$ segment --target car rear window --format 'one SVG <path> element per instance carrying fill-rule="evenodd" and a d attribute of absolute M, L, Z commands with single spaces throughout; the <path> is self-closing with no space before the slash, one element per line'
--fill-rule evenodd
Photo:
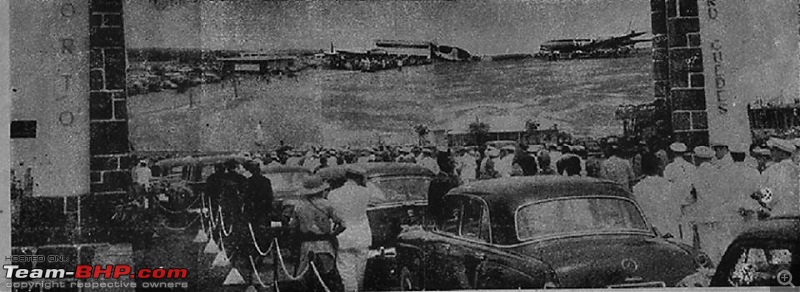
<path fill-rule="evenodd" d="M 517 234 L 520 240 L 524 240 L 539 237 L 573 233 L 596 232 L 633 231 L 631 230 L 650 232 L 648 227 L 640 212 L 633 202 L 625 199 L 610 197 L 580 197 L 545 201 L 524 206 L 518 209 L 516 216 L 516 222 Z"/>
<path fill-rule="evenodd" d="M 265 173 L 264 176 L 270 180 L 272 187 L 273 191 L 277 192 L 281 192 L 292 191 L 299 189 L 303 179 L 307 174 L 303 172 L 281 172 L 279 173 Z"/>
<path fill-rule="evenodd" d="M 383 192 L 383 197 L 385 198 L 385 202 L 399 202 L 413 200 L 426 200 L 431 179 L 427 177 L 416 177 L 411 176 L 407 177 L 378 177 L 370 179 L 370 182 Z M 380 202 L 372 202 L 375 203 L 382 203 Z"/>

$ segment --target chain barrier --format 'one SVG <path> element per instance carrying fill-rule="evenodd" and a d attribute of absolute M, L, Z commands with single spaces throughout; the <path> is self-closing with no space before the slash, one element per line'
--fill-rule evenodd
<path fill-rule="evenodd" d="M 209 213 L 210 225 L 212 229 L 217 227 L 216 216 L 215 217 L 213 211 L 214 209 L 212 203 L 211 198 L 209 198 L 209 203 L 208 207 Z"/>
<path fill-rule="evenodd" d="M 272 241 L 269 247 L 266 252 L 263 252 L 258 243 L 257 242 L 252 226 L 253 225 L 249 222 L 248 221 L 248 226 L 252 241 L 259 255 L 263 256 L 267 256 L 274 246 L 274 241 Z"/>
<path fill-rule="evenodd" d="M 263 288 L 267 288 L 267 286 L 266 286 L 261 278 L 260 274 L 258 271 L 254 261 L 252 255 L 248 255 L 249 259 L 255 275 L 257 281 L 259 285 Z"/>
<path fill-rule="evenodd" d="M 299 273 L 299 276 L 297 276 L 293 277 L 289 272 L 286 266 L 281 252 L 280 249 L 277 238 L 275 239 L 274 240 L 275 248 L 279 261 L 279 263 L 283 271 L 288 278 L 292 281 L 296 281 L 302 279 L 305 275 L 306 272 L 308 272 L 310 265 L 306 265 L 303 271 Z"/>
<path fill-rule="evenodd" d="M 218 212 L 220 220 L 220 224 L 222 232 L 222 235 L 223 233 L 225 237 L 229 237 L 233 230 L 233 225 L 230 226 L 229 230 L 226 230 L 225 225 L 224 217 L 223 215 L 222 208 L 220 205 Z"/>
<path fill-rule="evenodd" d="M 185 231 L 201 218 L 201 217 L 202 216 L 198 215 L 187 225 L 183 227 L 171 227 L 167 225 L 166 225 L 165 221 L 162 221 L 160 222 L 162 226 L 163 227 L 169 230 L 174 231 Z"/>
<path fill-rule="evenodd" d="M 325 292 L 331 292 L 330 290 L 324 282 L 314 262 L 313 261 L 309 261 L 311 268 L 312 266 L 313 271 L 316 276 L 318 281 L 319 281 Z"/>

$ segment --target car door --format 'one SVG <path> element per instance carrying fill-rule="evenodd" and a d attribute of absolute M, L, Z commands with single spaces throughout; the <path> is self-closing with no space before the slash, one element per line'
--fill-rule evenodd
<path fill-rule="evenodd" d="M 452 245 L 449 254 L 450 266 L 454 277 L 453 282 L 461 289 L 467 289 L 476 288 L 478 283 L 476 281 L 479 272 L 483 270 L 482 268 L 493 254 L 491 244 L 491 236 L 489 226 L 488 208 L 483 200 L 479 197 L 467 196 L 463 196 L 461 202 L 463 204 L 462 209 L 461 223 L 457 244 Z"/>
<path fill-rule="evenodd" d="M 430 240 L 425 244 L 426 254 L 424 275 L 426 288 L 436 290 L 440 290 L 453 288 L 452 277 L 452 269 L 450 263 L 450 252 L 460 233 L 461 221 L 463 210 L 463 204 L 460 196 L 447 196 L 444 201 L 445 210 L 443 214 L 447 214 L 438 220 Z"/>

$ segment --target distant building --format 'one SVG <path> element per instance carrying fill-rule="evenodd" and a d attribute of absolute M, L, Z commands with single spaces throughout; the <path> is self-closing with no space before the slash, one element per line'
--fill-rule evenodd
<path fill-rule="evenodd" d="M 228 74 L 233 73 L 268 74 L 277 71 L 284 72 L 295 65 L 296 61 L 296 57 L 286 56 L 278 56 L 261 53 L 243 53 L 240 57 L 222 58 L 218 59 L 223 63 L 223 72 Z"/>
<path fill-rule="evenodd" d="M 480 119 L 480 122 L 485 123 L 489 126 L 489 130 L 485 138 L 485 142 L 496 141 L 515 141 L 531 145 L 544 144 L 549 145 L 554 144 L 569 143 L 571 140 L 571 135 L 558 129 L 556 125 L 552 127 L 539 129 L 529 132 L 525 122 L 525 118 L 513 116 L 493 116 Z M 438 145 L 446 144 L 453 147 L 469 145 L 474 144 L 474 138 L 468 127 L 473 122 L 461 122 L 446 128 L 432 130 L 434 142 Z"/>

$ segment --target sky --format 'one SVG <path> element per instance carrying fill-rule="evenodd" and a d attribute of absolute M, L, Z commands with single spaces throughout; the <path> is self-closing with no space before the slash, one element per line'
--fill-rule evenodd
<path fill-rule="evenodd" d="M 528 53 L 538 51 L 539 45 L 549 39 L 605 37 L 624 34 L 630 30 L 650 31 L 649 1 L 633 0 L 438 0 L 415 1 L 393 0 L 357 1 L 174 0 L 125 0 L 126 41 L 129 48 L 159 47 L 246 50 L 312 49 L 328 49 L 331 43 L 342 49 L 373 49 L 375 39 L 422 40 L 460 47 L 474 54 Z"/>

